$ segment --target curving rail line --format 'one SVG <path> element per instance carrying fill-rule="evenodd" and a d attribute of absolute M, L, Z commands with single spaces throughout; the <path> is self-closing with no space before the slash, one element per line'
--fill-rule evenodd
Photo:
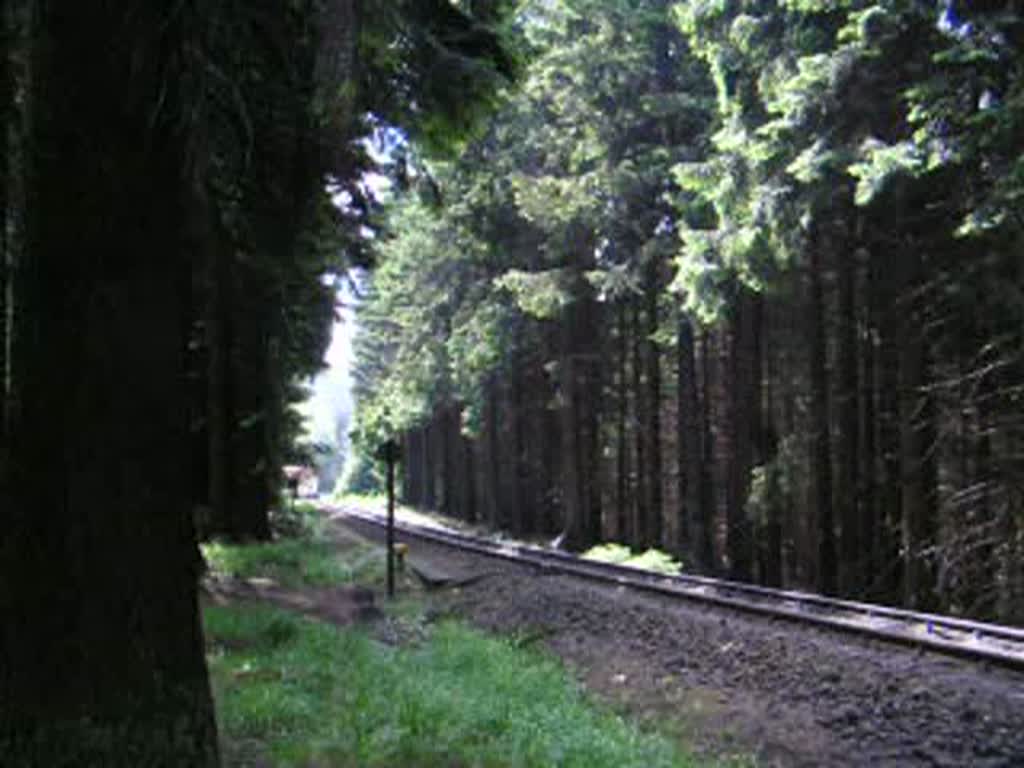
<path fill-rule="evenodd" d="M 404 536 L 559 573 L 762 616 L 853 633 L 880 640 L 1024 671 L 1024 629 L 826 597 L 798 591 L 776 589 L 686 574 L 668 576 L 628 566 L 587 560 L 560 551 L 516 543 L 499 542 L 441 529 L 395 521 L 395 529 Z M 334 514 L 380 527 L 385 526 L 385 518 L 348 505 L 328 508 Z"/>

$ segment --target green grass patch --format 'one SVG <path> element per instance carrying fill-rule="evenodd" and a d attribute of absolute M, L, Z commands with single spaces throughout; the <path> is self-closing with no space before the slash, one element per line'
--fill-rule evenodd
<path fill-rule="evenodd" d="M 614 543 L 607 543 L 593 547 L 585 552 L 581 556 L 586 559 L 630 566 L 669 575 L 681 573 L 682 564 L 665 552 L 654 549 L 649 549 L 640 554 L 635 554 L 625 545 Z"/>
<path fill-rule="evenodd" d="M 651 767 L 692 765 L 667 738 L 644 733 L 610 711 L 588 703 L 577 685 L 555 660 L 448 622 L 433 629 L 422 644 L 407 649 L 382 646 L 356 630 L 343 630 L 268 608 L 208 606 L 204 612 L 211 672 L 217 699 L 226 759 L 237 764 L 260 754 L 281 766 L 510 766 Z"/>
<path fill-rule="evenodd" d="M 215 541 L 202 545 L 203 554 L 210 568 L 216 574 L 245 579 L 254 578 L 268 578 L 284 586 L 295 587 L 303 585 L 324 586 L 348 583 L 356 579 L 353 569 L 339 560 L 330 542 L 307 539 L 288 539 L 275 542 L 237 545 Z"/>
<path fill-rule="evenodd" d="M 202 544 L 202 552 L 211 571 L 217 575 L 246 579 L 265 578 L 287 587 L 339 585 L 359 581 L 363 583 L 380 581 L 383 577 L 382 558 L 378 549 L 369 544 L 352 544 L 339 556 L 339 544 L 326 535 L 326 524 L 314 505 L 297 504 L 286 519 L 289 535 L 271 542 L 236 544 L 216 540 Z"/>

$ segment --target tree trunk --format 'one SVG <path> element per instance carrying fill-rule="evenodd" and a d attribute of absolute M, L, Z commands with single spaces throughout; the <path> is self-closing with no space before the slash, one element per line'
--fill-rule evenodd
<path fill-rule="evenodd" d="M 432 449 L 430 422 L 423 424 L 421 431 L 422 436 L 420 450 L 422 460 L 424 484 L 423 490 L 422 508 L 429 510 L 436 510 L 437 494 L 436 484 L 435 455 Z"/>
<path fill-rule="evenodd" d="M 0 755 L 11 766 L 66 766 L 218 765 L 217 742 L 197 602 L 197 554 L 190 516 L 184 359 L 189 319 L 181 171 L 184 165 L 173 62 L 183 43 L 173 3 L 155 2 L 125 11 L 115 5 L 39 4 L 35 10 L 32 108 L 34 148 L 30 178 L 29 230 L 22 283 L 27 304 L 15 357 L 20 384 L 30 393 L 14 426 L 13 481 L 2 500 L 5 531 L 0 553 Z M 94 49 L 98 39 L 107 41 L 101 56 Z"/>
<path fill-rule="evenodd" d="M 412 429 L 406 431 L 402 434 L 401 445 L 401 453 L 402 459 L 401 470 L 401 483 L 399 489 L 399 499 L 401 503 L 412 506 L 413 463 L 415 454 L 413 448 Z"/>
<path fill-rule="evenodd" d="M 460 441 L 463 449 L 464 465 L 463 492 L 466 504 L 465 519 L 469 522 L 476 522 L 479 518 L 478 494 L 476 492 L 476 475 L 474 441 L 460 436 Z"/>
<path fill-rule="evenodd" d="M 5 0 L 0 0 L 0 484 L 6 469 L 9 445 L 8 436 L 12 390 L 11 345 L 13 334 L 13 251 L 8 233 L 11 214 L 11 143 L 8 139 L 14 111 L 13 94 L 13 77 L 11 63 L 13 33 L 11 26 L 9 3 Z"/>
<path fill-rule="evenodd" d="M 635 433 L 634 438 L 636 460 L 635 465 L 633 496 L 632 535 L 629 543 L 635 549 L 640 551 L 650 546 L 648 506 L 649 496 L 647 486 L 649 478 L 648 469 L 647 444 L 643 431 L 648 422 L 647 390 L 644 379 L 645 375 L 642 314 L 639 302 L 634 299 L 633 310 L 633 392 Z"/>
<path fill-rule="evenodd" d="M 677 332 L 678 415 L 677 419 L 680 490 L 680 542 L 677 549 L 682 553 L 686 552 L 692 560 L 695 570 L 707 571 L 711 564 L 711 528 L 709 516 L 710 510 L 704 506 L 705 491 L 703 487 L 705 475 L 701 425 L 703 420 L 699 409 L 695 341 L 692 322 L 685 314 L 680 314 Z"/>
<path fill-rule="evenodd" d="M 660 291 L 659 266 L 653 257 L 647 268 L 645 317 L 646 321 L 643 334 L 645 373 L 644 379 L 645 389 L 643 396 L 646 401 L 645 416 L 641 438 L 645 444 L 646 465 L 643 469 L 646 477 L 644 484 L 646 516 L 645 531 L 649 545 L 658 548 L 663 548 L 662 474 L 661 429 L 661 379 L 660 350 L 656 340 L 659 318 L 658 308 Z"/>
<path fill-rule="evenodd" d="M 598 331 L 594 316 L 594 302 L 589 285 L 581 275 L 576 275 L 573 290 L 574 299 L 566 310 L 562 326 L 562 344 L 560 366 L 560 397 L 563 513 L 562 532 L 565 547 L 583 549 L 594 541 L 600 521 L 598 458 L 597 454 L 598 440 L 600 380 L 597 373 L 596 338 Z"/>
<path fill-rule="evenodd" d="M 235 515 L 234 463 L 232 434 L 237 420 L 234 404 L 235 392 L 232 359 L 234 341 L 232 329 L 234 308 L 232 298 L 234 276 L 231 266 L 232 254 L 229 246 L 216 237 L 212 226 L 203 226 L 202 233 L 207 251 L 207 309 L 206 313 L 207 381 L 207 418 L 209 498 L 212 531 L 220 533 L 236 534 L 241 526 Z M 208 220 L 212 213 L 201 200 L 204 209 L 198 213 Z"/>
<path fill-rule="evenodd" d="M 420 429 L 414 426 L 409 429 L 407 436 L 407 448 L 405 454 L 404 472 L 406 476 L 405 484 L 407 489 L 406 495 L 403 501 L 410 506 L 418 508 L 421 504 L 422 490 L 422 457 L 420 447 Z"/>
<path fill-rule="evenodd" d="M 583 511 L 583 504 L 580 491 L 580 465 L 578 406 L 576 400 L 576 376 L 577 354 L 575 350 L 575 308 L 570 307 L 568 311 L 569 316 L 564 325 L 565 345 L 560 364 L 560 405 L 562 472 L 562 532 L 567 543 L 574 545 L 582 538 L 580 533 Z"/>
<path fill-rule="evenodd" d="M 753 533 L 746 506 L 749 494 L 755 434 L 758 430 L 757 424 L 759 411 L 760 385 L 755 380 L 756 359 L 758 354 L 756 319 L 755 315 L 757 298 L 747 289 L 741 289 L 732 311 L 730 354 L 731 382 L 728 390 L 729 430 L 731 453 L 726 482 L 726 512 L 727 522 L 726 543 L 732 578 L 747 581 L 752 578 Z"/>
<path fill-rule="evenodd" d="M 526 454 L 526 423 L 524 385 L 524 375 L 521 369 L 513 372 L 509 384 L 511 392 L 510 406 L 512 425 L 511 435 L 513 444 L 511 468 L 514 486 L 512 496 L 514 507 L 513 514 L 515 521 L 513 531 L 520 536 L 533 533 L 535 529 L 533 500 L 529 497 L 532 485 L 529 475 L 529 467 Z"/>
<path fill-rule="evenodd" d="M 584 283 L 583 288 L 582 318 L 581 327 L 582 371 L 583 377 L 577 399 L 577 406 L 582 431 L 580 445 L 581 452 L 582 484 L 580 490 L 583 503 L 582 534 L 581 547 L 587 547 L 599 541 L 602 518 L 601 491 L 603 485 L 601 451 L 601 423 L 603 388 L 602 363 L 602 322 L 599 314 L 600 306 L 594 299 L 589 284 Z"/>
<path fill-rule="evenodd" d="M 629 491 L 630 462 L 628 410 L 629 344 L 627 306 L 625 302 L 620 302 L 618 308 L 617 378 L 616 467 L 616 491 L 615 495 L 616 525 L 615 535 L 618 541 L 625 544 L 630 543 L 631 537 L 629 522 L 631 502 Z"/>
<path fill-rule="evenodd" d="M 820 240 L 812 237 L 809 247 L 809 267 L 810 295 L 808 325 L 810 353 L 811 421 L 811 465 L 813 469 L 813 501 L 811 508 L 816 512 L 818 533 L 817 587 L 823 594 L 830 595 L 837 593 L 837 570 L 833 507 L 832 471 L 830 453 L 830 430 L 828 388 L 826 364 L 826 339 L 823 285 L 822 244 Z"/>
<path fill-rule="evenodd" d="M 933 427 L 934 407 L 931 394 L 927 393 L 928 369 L 926 346 L 918 323 L 904 323 L 900 345 L 899 368 L 900 386 L 899 390 L 900 448 L 902 471 L 901 496 L 901 547 L 903 554 L 903 578 L 904 604 L 921 609 L 934 607 L 934 574 L 926 550 L 934 541 L 936 519 L 934 491 Z M 904 256 L 916 260 L 917 256 Z"/>
<path fill-rule="evenodd" d="M 247 534 L 258 541 L 264 542 L 270 540 L 270 522 L 267 516 L 270 510 L 280 508 L 282 481 L 284 477 L 285 451 L 285 410 L 288 406 L 285 384 L 284 335 L 283 326 L 284 298 L 282 295 L 274 305 L 275 310 L 270 320 L 270 330 L 266 342 L 266 378 L 263 384 L 266 390 L 264 445 L 263 461 L 261 465 L 264 494 L 263 505 L 251 507 L 248 511 L 250 516 L 246 526 Z"/>
<path fill-rule="evenodd" d="M 861 353 L 863 360 L 863 373 L 860 386 L 862 406 L 861 413 L 861 432 L 863 436 L 863 449 L 861 457 L 860 485 L 861 489 L 860 540 L 863 553 L 864 568 L 861 581 L 861 590 L 865 597 L 870 599 L 874 598 L 872 581 L 880 566 L 881 530 L 878 500 L 879 469 L 878 464 L 879 449 L 878 445 L 876 393 L 879 389 L 878 374 L 878 337 L 875 325 L 877 313 L 875 292 L 877 280 L 873 258 L 869 257 L 866 272 L 864 294 L 867 298 L 867 306 L 862 323 Z"/>
<path fill-rule="evenodd" d="M 902 583 L 903 570 L 900 552 L 900 528 L 903 515 L 902 510 L 903 497 L 901 493 L 903 470 L 900 446 L 899 379 L 899 365 L 900 351 L 897 340 L 898 328 L 902 322 L 893 313 L 883 319 L 885 324 L 879 356 L 879 445 L 883 463 L 883 483 L 880 495 L 880 503 L 884 513 L 884 529 L 880 537 L 883 544 L 879 552 L 881 566 L 877 587 L 887 600 L 899 602 L 903 591 Z"/>
<path fill-rule="evenodd" d="M 541 455 L 543 459 L 541 466 L 542 486 L 544 490 L 545 501 L 541 532 L 547 535 L 557 533 L 561 528 L 561 509 L 562 477 L 567 457 L 560 451 L 563 443 L 562 430 L 562 408 L 545 407 L 541 412 L 542 435 L 550 435 L 551 439 L 542 439 Z"/>
<path fill-rule="evenodd" d="M 766 372 L 770 356 L 767 349 L 769 328 L 766 318 L 765 301 L 761 294 L 755 294 L 753 298 L 752 327 L 754 334 L 753 348 L 751 400 L 755 407 L 753 415 L 753 437 L 755 445 L 755 464 L 761 466 L 765 485 L 761 515 L 754 524 L 753 547 L 756 553 L 757 577 L 764 586 L 778 587 L 782 585 L 782 512 L 784 505 L 781 477 L 783 471 L 779 461 L 778 433 L 775 422 L 772 392 L 773 379 L 770 369 Z"/>
<path fill-rule="evenodd" d="M 450 405 L 445 403 L 437 412 L 437 421 L 438 441 L 441 451 L 441 461 L 442 495 L 440 509 L 443 514 L 454 517 L 458 517 L 458 504 L 454 481 L 455 475 L 454 437 L 451 430 Z"/>
<path fill-rule="evenodd" d="M 857 350 L 857 323 L 855 301 L 856 262 L 853 253 L 840 254 L 838 269 L 838 284 L 839 318 L 837 367 L 838 389 L 838 437 L 836 448 L 838 514 L 841 522 L 840 557 L 841 586 L 844 595 L 858 595 L 862 589 L 863 558 L 860 523 L 858 514 L 859 466 L 860 455 Z"/>
<path fill-rule="evenodd" d="M 718 567 L 715 556 L 714 533 L 716 501 L 714 482 L 714 464 L 715 448 L 712 424 L 711 395 L 713 388 L 713 366 L 711 358 L 710 332 L 706 330 L 701 333 L 700 352 L 702 373 L 701 378 L 701 396 L 699 412 L 699 429 L 701 437 L 701 492 L 700 507 L 706 526 L 704 550 L 702 557 L 708 570 L 715 571 Z"/>
<path fill-rule="evenodd" d="M 488 520 L 491 528 L 503 528 L 506 522 L 505 507 L 501 486 L 501 474 L 503 470 L 501 463 L 500 428 L 499 387 L 498 381 L 490 381 L 486 388 L 487 407 L 486 418 L 487 460 L 486 472 L 487 480 L 487 495 L 489 502 Z"/>

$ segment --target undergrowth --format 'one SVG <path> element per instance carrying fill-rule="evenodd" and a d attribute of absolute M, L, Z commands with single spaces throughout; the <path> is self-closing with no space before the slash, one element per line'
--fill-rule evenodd
<path fill-rule="evenodd" d="M 682 564 L 670 555 L 662 551 L 654 549 L 649 549 L 639 554 L 635 554 L 625 545 L 614 543 L 607 543 L 593 547 L 582 554 L 583 558 L 598 561 L 625 565 L 665 574 L 679 574 L 682 568 Z"/>
<path fill-rule="evenodd" d="M 216 540 L 202 544 L 201 548 L 208 567 L 216 575 L 245 579 L 265 578 L 287 587 L 310 586 L 330 586 L 356 582 L 379 581 L 381 557 L 378 550 L 368 544 L 351 546 L 340 559 L 338 552 L 338 543 L 326 536 L 324 520 L 312 505 L 299 503 L 294 508 L 278 515 L 271 521 L 277 534 L 274 541 L 240 544 Z"/>
<path fill-rule="evenodd" d="M 555 660 L 449 622 L 436 626 L 420 646 L 403 648 L 380 645 L 358 630 L 343 630 L 269 608 L 208 606 L 205 615 L 211 673 L 218 702 L 227 764 L 246 764 L 261 756 L 281 766 L 511 766 L 650 767 L 691 765 L 667 738 L 641 732 L 617 715 L 586 702 L 579 687 Z"/>

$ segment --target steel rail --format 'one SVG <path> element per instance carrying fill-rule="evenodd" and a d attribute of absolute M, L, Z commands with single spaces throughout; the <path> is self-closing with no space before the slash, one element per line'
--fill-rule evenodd
<path fill-rule="evenodd" d="M 1024 671 L 1024 629 L 860 602 L 830 598 L 799 591 L 776 589 L 689 574 L 665 575 L 625 565 L 588 560 L 566 553 L 518 543 L 510 544 L 431 527 L 396 521 L 396 529 L 404 535 L 485 556 L 537 567 L 541 569 L 756 615 L 862 635 L 870 638 Z M 383 518 L 358 507 L 328 507 L 331 512 L 379 527 L 384 525 Z"/>

